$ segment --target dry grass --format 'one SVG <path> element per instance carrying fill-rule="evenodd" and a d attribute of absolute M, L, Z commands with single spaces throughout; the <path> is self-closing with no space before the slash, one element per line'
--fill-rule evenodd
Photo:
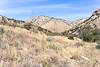
<path fill-rule="evenodd" d="M 96 49 L 95 47 L 95 43 L 86 43 L 81 41 L 80 39 L 70 40 L 66 37 L 56 36 L 48 36 L 42 33 L 35 33 L 27 30 L 23 28 L 14 27 L 4 26 L 0 25 L 4 30 L 4 33 L 2 34 L 0 34 L 0 67 L 44 67 L 42 66 L 47 67 L 93 67 L 93 66 L 96 61 L 96 65 L 95 66 L 99 65 L 98 67 L 100 66 L 100 50 Z"/>

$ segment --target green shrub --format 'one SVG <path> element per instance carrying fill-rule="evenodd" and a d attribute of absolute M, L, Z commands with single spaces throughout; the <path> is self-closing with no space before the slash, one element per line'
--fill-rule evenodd
<path fill-rule="evenodd" d="M 46 67 L 51 67 L 49 63 L 48 65 L 47 63 L 43 66 Z"/>
<path fill-rule="evenodd" d="M 4 28 L 2 27 L 0 27 L 0 34 L 3 34 L 4 32 Z"/>
<path fill-rule="evenodd" d="M 92 37 L 92 35 L 90 31 L 86 30 L 85 30 L 81 32 L 79 37 L 84 41 L 91 41 Z"/>
<path fill-rule="evenodd" d="M 97 43 L 96 48 L 96 49 L 100 49 L 100 43 Z"/>
<path fill-rule="evenodd" d="M 86 29 L 82 31 L 81 32 L 79 36 L 83 41 L 92 42 L 99 42 L 100 40 L 100 29 L 96 29 L 98 28 L 90 30 Z"/>

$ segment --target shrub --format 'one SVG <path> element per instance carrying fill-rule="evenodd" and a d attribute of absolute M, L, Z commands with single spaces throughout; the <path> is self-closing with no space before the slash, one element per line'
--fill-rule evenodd
<path fill-rule="evenodd" d="M 28 30 L 30 30 L 32 26 L 32 24 L 30 23 L 26 23 L 25 25 L 24 23 L 24 28 Z"/>
<path fill-rule="evenodd" d="M 51 42 L 53 40 L 50 38 L 45 39 L 49 42 Z"/>
<path fill-rule="evenodd" d="M 81 32 L 79 36 L 83 41 L 92 42 L 99 42 L 100 40 L 100 29 L 96 29 L 98 28 L 90 30 L 86 29 L 82 31 Z"/>
<path fill-rule="evenodd" d="M 46 67 L 51 67 L 50 64 L 47 63 L 43 66 Z"/>
<path fill-rule="evenodd" d="M 100 49 L 100 43 L 97 43 L 96 48 L 96 49 Z"/>
<path fill-rule="evenodd" d="M 3 34 L 4 32 L 4 28 L 2 27 L 0 27 L 0 34 Z"/>
<path fill-rule="evenodd" d="M 48 48 L 53 50 L 57 52 L 61 51 L 63 49 L 61 47 L 54 44 L 50 44 L 48 47 Z"/>
<path fill-rule="evenodd" d="M 68 38 L 68 39 L 73 40 L 74 40 L 74 36 L 73 35 L 69 35 Z"/>
<path fill-rule="evenodd" d="M 90 31 L 86 30 L 85 30 L 81 32 L 79 37 L 84 41 L 91 41 L 92 37 L 92 35 Z"/>

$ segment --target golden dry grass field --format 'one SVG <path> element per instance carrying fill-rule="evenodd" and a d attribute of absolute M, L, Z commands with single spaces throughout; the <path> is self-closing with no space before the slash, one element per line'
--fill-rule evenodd
<path fill-rule="evenodd" d="M 37 33 L 27 30 L 23 28 L 15 27 L 0 25 L 0 30 L 1 28 L 4 29 L 0 31 L 1 32 L 0 35 L 0 67 L 100 67 L 100 49 L 97 49 L 96 46 L 98 44 L 94 43 L 90 43 L 84 42 L 81 40 L 77 38 L 74 38 L 74 40 L 69 40 L 67 37 L 63 36 L 48 36 L 43 33 L 39 32 Z"/>

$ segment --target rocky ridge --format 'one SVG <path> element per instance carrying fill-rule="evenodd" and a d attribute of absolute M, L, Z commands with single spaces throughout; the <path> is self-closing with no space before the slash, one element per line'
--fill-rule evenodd
<path fill-rule="evenodd" d="M 33 18 L 29 20 L 29 22 L 33 22 L 34 25 L 38 25 L 39 26 L 52 32 L 59 33 L 66 31 L 65 30 L 70 28 L 70 23 L 65 20 L 52 17 L 44 16 L 36 16 L 38 17 L 33 17 Z"/>
<path fill-rule="evenodd" d="M 89 26 L 93 28 L 99 28 L 100 30 L 100 9 L 99 9 L 95 11 L 94 11 L 92 15 L 88 18 L 80 23 L 79 23 L 75 25 L 71 28 L 70 29 L 65 31 L 66 32 L 61 33 L 64 35 L 72 34 L 79 35 L 80 32 L 85 29 Z"/>

